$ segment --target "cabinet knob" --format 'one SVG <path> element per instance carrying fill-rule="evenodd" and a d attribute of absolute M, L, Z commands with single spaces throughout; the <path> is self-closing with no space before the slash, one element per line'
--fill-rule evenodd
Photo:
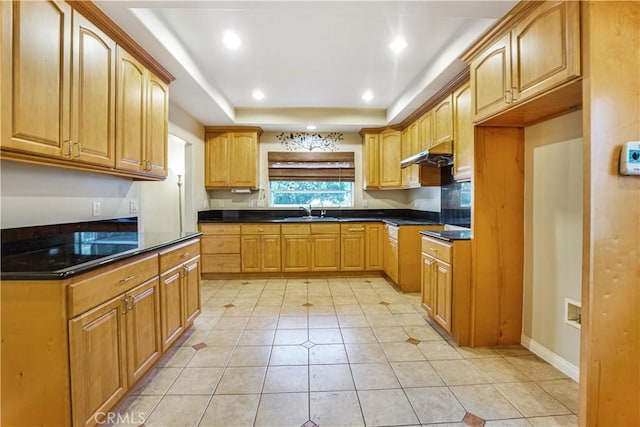
<path fill-rule="evenodd" d="M 181 254 L 180 257 L 183 258 L 187 258 L 185 257 L 189 256 L 189 252 L 185 252 Z"/>

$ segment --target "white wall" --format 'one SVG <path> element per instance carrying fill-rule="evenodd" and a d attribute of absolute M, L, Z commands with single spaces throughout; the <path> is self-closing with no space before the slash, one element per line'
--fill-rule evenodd
<path fill-rule="evenodd" d="M 133 216 L 138 215 L 129 213 L 129 200 L 140 201 L 140 188 L 129 179 L 95 173 L 20 163 L 2 160 L 0 164 L 0 219 L 1 228 L 7 228 L 84 221 Z M 92 217 L 92 201 L 99 201 L 101 205 L 101 216 Z"/>
<path fill-rule="evenodd" d="M 529 127 L 525 129 L 525 256 L 523 324 L 523 343 L 567 373 L 577 377 L 580 348 L 580 331 L 564 322 L 564 310 L 565 298 L 581 301 L 582 221 L 582 110 Z"/>
<path fill-rule="evenodd" d="M 338 146 L 340 151 L 354 152 L 355 168 L 354 203 L 354 208 L 368 208 L 372 209 L 407 208 L 410 202 L 410 196 L 407 190 L 384 190 L 366 191 L 362 189 L 363 178 L 362 139 L 358 133 L 345 133 L 343 141 Z M 264 207 L 268 209 L 268 171 L 267 152 L 272 151 L 286 151 L 276 137 L 281 132 L 265 132 L 261 135 L 259 147 L 260 155 L 259 168 L 262 192 L 255 192 L 250 195 L 231 194 L 228 190 L 212 190 L 208 192 L 210 198 L 209 202 L 212 209 L 250 209 L 249 202 L 256 201 L 261 197 L 265 199 Z M 224 206 L 219 206 L 221 201 Z"/>

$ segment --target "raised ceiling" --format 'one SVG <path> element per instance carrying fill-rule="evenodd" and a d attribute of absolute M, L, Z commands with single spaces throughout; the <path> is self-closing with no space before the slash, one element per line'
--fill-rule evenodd
<path fill-rule="evenodd" d="M 319 131 L 351 131 L 366 126 L 382 126 L 400 121 L 427 100 L 465 67 L 458 58 L 479 36 L 514 5 L 515 1 L 169 1 L 105 1 L 94 2 L 168 69 L 177 78 L 170 86 L 170 100 L 205 125 L 258 125 L 270 130 L 305 130 L 306 125 L 315 124 Z M 233 31 L 241 41 L 238 48 L 231 50 L 222 42 L 225 31 Z M 396 54 L 389 46 L 399 36 L 408 43 L 405 49 Z M 265 94 L 262 100 L 253 99 L 252 94 L 258 88 Z M 374 97 L 366 103 L 361 96 L 369 89 Z"/>

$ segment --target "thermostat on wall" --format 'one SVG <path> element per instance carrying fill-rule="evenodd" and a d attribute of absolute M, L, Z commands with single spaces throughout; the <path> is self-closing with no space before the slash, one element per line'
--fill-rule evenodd
<path fill-rule="evenodd" d="M 620 157 L 620 173 L 624 175 L 640 175 L 640 141 L 629 141 L 623 145 Z"/>

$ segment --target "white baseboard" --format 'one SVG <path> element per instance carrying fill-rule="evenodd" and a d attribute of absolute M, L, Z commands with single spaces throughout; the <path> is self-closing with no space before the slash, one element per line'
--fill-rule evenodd
<path fill-rule="evenodd" d="M 579 367 L 574 365 L 565 359 L 553 352 L 534 340 L 522 334 L 521 341 L 522 345 L 557 369 L 577 382 L 579 379 Z"/>

